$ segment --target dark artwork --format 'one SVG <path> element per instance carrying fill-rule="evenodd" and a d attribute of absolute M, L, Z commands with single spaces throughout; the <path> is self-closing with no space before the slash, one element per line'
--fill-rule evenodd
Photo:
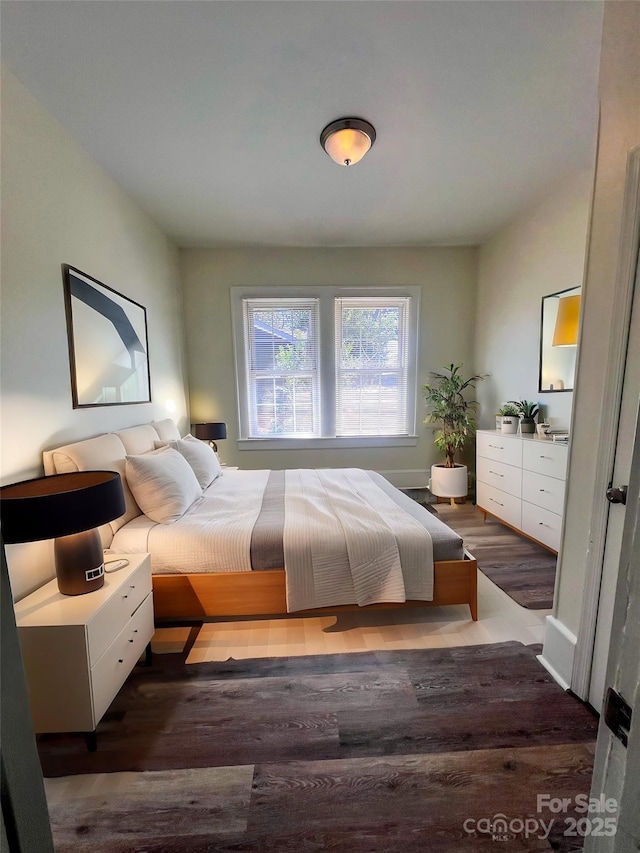
<path fill-rule="evenodd" d="M 502 814 L 510 821 L 556 817 L 547 838 L 515 832 L 500 849 L 570 853 L 582 839 L 565 835 L 565 815 L 537 814 L 537 793 L 573 799 L 589 793 L 597 720 L 584 706 L 556 685 L 536 660 L 535 649 L 511 642 L 492 645 L 440 649 L 261 659 L 185 665 L 181 655 L 155 655 L 152 667 L 134 671 L 98 728 L 98 751 L 89 754 L 80 735 L 49 735 L 38 738 L 45 776 L 128 772 L 108 779 L 108 791 L 93 790 L 90 778 L 71 794 L 50 798 L 50 812 L 57 853 L 166 853 L 218 851 L 321 851 L 435 853 L 497 850 L 496 841 L 480 821 Z"/>

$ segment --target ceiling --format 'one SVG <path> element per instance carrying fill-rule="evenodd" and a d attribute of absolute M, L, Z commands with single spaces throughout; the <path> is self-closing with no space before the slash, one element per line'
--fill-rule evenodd
<path fill-rule="evenodd" d="M 2 57 L 7 66 L 93 157 L 180 246 L 360 246 L 472 244 L 482 243 L 528 204 L 577 171 L 591 166 L 594 156 L 602 3 L 589 0 L 407 0 L 70 0 L 6 0 L 2 4 Z M 378 140 L 362 162 L 349 168 L 336 165 L 321 149 L 318 136 L 327 123 L 344 116 L 364 117 L 375 126 Z"/>

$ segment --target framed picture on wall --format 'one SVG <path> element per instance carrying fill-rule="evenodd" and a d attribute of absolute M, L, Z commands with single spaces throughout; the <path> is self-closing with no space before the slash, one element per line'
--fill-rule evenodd
<path fill-rule="evenodd" d="M 542 307 L 540 337 L 540 353 L 539 392 L 544 393 L 573 391 L 580 318 L 581 287 L 574 287 L 542 297 Z"/>
<path fill-rule="evenodd" d="M 72 266 L 66 264 L 62 266 L 70 362 L 73 408 L 135 404 L 151 402 L 146 309 L 141 305 Z"/>

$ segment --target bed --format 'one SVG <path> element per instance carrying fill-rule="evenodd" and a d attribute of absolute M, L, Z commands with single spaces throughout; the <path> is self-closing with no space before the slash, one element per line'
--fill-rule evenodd
<path fill-rule="evenodd" d="M 117 470 L 122 477 L 126 511 L 122 517 L 100 529 L 104 548 L 119 554 L 150 552 L 156 624 L 197 622 L 210 618 L 332 613 L 347 609 L 420 606 L 469 605 L 472 619 L 477 620 L 477 566 L 458 534 L 375 472 L 347 469 L 267 471 L 223 470 L 209 447 L 190 436 L 181 438 L 173 421 L 165 420 L 109 433 L 43 452 L 45 474 L 94 469 Z"/>

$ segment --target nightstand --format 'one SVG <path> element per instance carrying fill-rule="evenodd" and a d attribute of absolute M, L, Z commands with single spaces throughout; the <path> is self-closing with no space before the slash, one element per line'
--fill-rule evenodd
<path fill-rule="evenodd" d="M 154 635 L 154 622 L 150 561 L 148 553 L 122 556 L 129 561 L 129 565 L 115 572 L 105 573 L 105 582 L 102 588 L 83 595 L 69 596 L 59 593 L 55 579 L 15 604 L 16 621 L 25 671 L 34 728 L 35 732 L 85 732 L 89 750 L 96 749 L 95 728 Z M 108 560 L 118 559 L 119 555 L 109 554 Z"/>

